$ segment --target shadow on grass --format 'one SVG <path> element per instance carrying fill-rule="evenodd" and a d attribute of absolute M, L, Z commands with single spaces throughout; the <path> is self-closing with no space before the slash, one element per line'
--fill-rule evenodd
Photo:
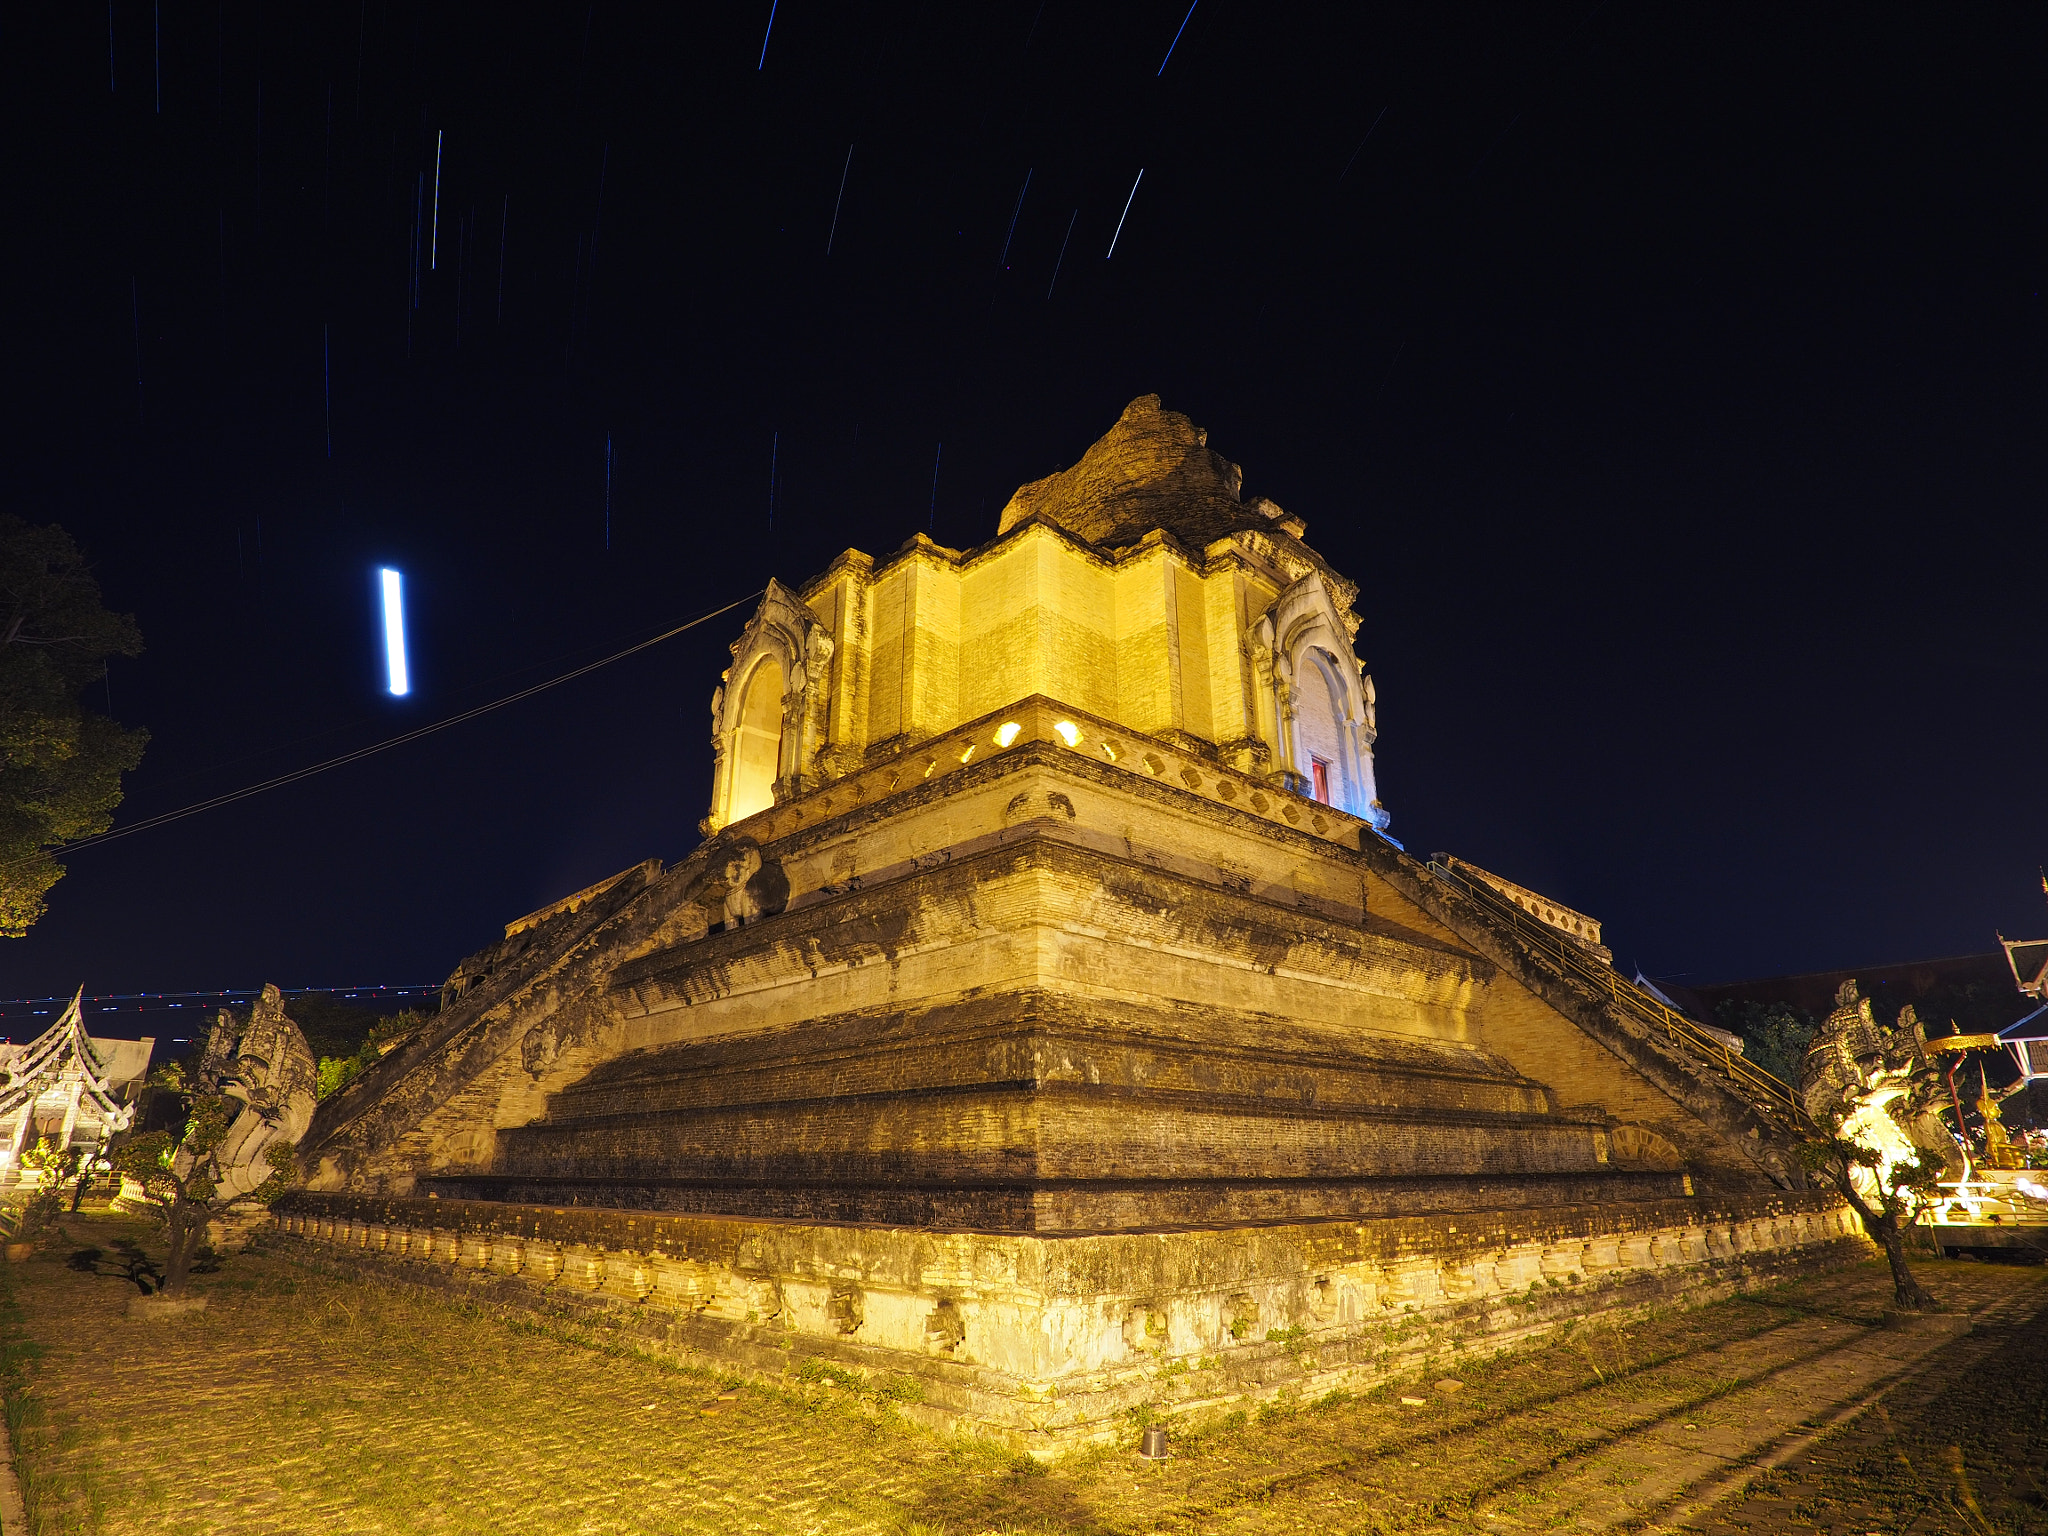
<path fill-rule="evenodd" d="M 1778 1529 L 1793 1521 L 1824 1536 L 1861 1536 L 1870 1531 L 1911 1531 L 1917 1536 L 2044 1536 L 2048 1531 L 2048 1274 L 2036 1282 L 2037 1304 L 2030 1314 L 1982 1321 L 1874 1405 L 1817 1441 L 1804 1455 L 1753 1482 L 1742 1494 L 1695 1522 L 1691 1528 L 1721 1536 Z M 1914 1265 L 1924 1281 L 1954 1273 L 1953 1260 Z"/>

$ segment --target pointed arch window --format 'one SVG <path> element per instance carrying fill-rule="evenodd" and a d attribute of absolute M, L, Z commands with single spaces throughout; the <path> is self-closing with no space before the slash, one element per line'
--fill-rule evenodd
<path fill-rule="evenodd" d="M 1304 646 L 1296 662 L 1297 690 L 1296 730 L 1299 756 L 1298 765 L 1316 800 L 1343 810 L 1351 810 L 1348 778 L 1346 713 L 1342 690 L 1333 661 L 1320 647 Z"/>
<path fill-rule="evenodd" d="M 782 754 L 784 675 L 780 663 L 773 655 L 764 655 L 757 661 L 745 680 L 740 716 L 732 744 L 733 764 L 726 822 L 737 821 L 772 806 Z"/>

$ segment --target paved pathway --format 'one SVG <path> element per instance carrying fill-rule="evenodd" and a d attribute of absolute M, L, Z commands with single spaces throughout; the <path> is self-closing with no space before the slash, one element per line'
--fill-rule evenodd
<path fill-rule="evenodd" d="M 1924 1277 L 1950 1305 L 1979 1314 L 1979 1327 L 1879 1325 L 1887 1285 L 1880 1265 L 1626 1326 L 1580 1325 L 1547 1350 L 1457 1367 L 1458 1389 L 1417 1388 L 1234 1417 L 1153 1466 L 1124 1451 L 1085 1454 L 1047 1472 L 988 1447 L 947 1443 L 894 1422 L 885 1408 L 819 1382 L 735 1385 L 562 1334 L 331 1272 L 303 1251 L 241 1256 L 211 1281 L 211 1310 L 174 1324 L 129 1321 L 123 1286 L 42 1260 L 6 1268 L 0 1351 L 31 1522 L 38 1532 L 563 1532 L 1184 1533 L 1589 1530 L 1650 1526 L 1735 1536 L 1778 1531 L 2048 1536 L 2048 1509 L 2024 1469 L 2048 1467 L 2048 1273 L 1965 1263 L 1928 1264 Z"/>

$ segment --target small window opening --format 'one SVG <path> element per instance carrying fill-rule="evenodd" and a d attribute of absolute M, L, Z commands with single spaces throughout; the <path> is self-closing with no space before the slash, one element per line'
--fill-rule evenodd
<path fill-rule="evenodd" d="M 1312 757 L 1311 762 L 1314 799 L 1325 804 L 1330 804 L 1329 770 L 1330 766 L 1328 761 L 1318 757 Z"/>

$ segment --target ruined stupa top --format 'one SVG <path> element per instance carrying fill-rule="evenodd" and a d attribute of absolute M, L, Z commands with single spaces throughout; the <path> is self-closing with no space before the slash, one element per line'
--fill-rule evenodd
<path fill-rule="evenodd" d="M 1089 448 L 1077 464 L 1019 488 L 1001 514 L 999 537 L 1030 517 L 1041 517 L 1103 549 L 1133 544 L 1154 529 L 1165 529 L 1196 550 L 1238 529 L 1268 526 L 1279 510 L 1265 511 L 1267 503 L 1241 501 L 1242 470 L 1207 447 L 1207 433 L 1184 414 L 1162 409 L 1159 396 L 1150 393 L 1131 402 L 1111 430 Z"/>

